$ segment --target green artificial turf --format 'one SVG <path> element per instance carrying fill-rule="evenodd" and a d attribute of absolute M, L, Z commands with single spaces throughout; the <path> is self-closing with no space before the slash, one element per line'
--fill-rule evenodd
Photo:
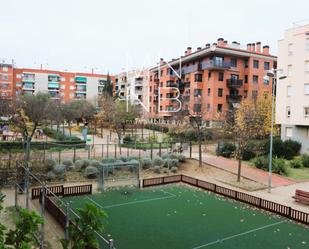
<path fill-rule="evenodd" d="M 73 208 L 81 207 L 88 201 L 95 203 L 99 207 L 106 211 L 109 217 L 103 221 L 105 225 L 104 238 L 114 238 L 116 249 L 220 249 L 286 249 L 309 248 L 309 228 L 295 223 L 283 218 L 226 198 L 198 189 L 183 185 L 170 185 L 140 190 L 136 189 L 112 190 L 99 194 L 66 198 L 64 199 L 71 201 Z M 101 248 L 106 248 L 103 244 Z"/>

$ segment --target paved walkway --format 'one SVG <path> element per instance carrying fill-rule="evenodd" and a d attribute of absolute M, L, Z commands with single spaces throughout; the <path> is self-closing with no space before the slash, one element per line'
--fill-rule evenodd
<path fill-rule="evenodd" d="M 238 170 L 238 162 L 234 160 L 222 157 L 219 157 L 208 154 L 203 153 L 202 159 L 204 163 L 206 163 L 213 166 L 221 169 L 226 170 L 232 173 L 237 174 Z M 268 185 L 268 172 L 252 167 L 244 163 L 242 163 L 242 168 L 241 175 L 246 178 L 259 182 L 265 185 Z M 283 177 L 273 173 L 272 178 L 272 187 L 276 187 L 290 185 L 296 183 L 293 181 Z M 197 159 L 198 159 L 198 153 L 192 153 L 192 158 Z"/>

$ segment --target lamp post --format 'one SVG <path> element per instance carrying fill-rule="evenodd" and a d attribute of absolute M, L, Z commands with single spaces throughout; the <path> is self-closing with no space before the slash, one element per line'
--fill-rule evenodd
<path fill-rule="evenodd" d="M 273 148 L 273 132 L 274 124 L 275 100 L 275 90 L 277 83 L 277 72 L 280 70 L 276 69 L 273 69 L 269 71 L 268 70 L 266 78 L 267 77 L 273 78 L 272 93 L 272 104 L 271 123 L 270 139 L 269 158 L 269 167 L 268 186 L 268 192 L 271 193 L 272 181 L 272 166 Z M 287 76 L 283 76 L 279 77 L 279 80 L 287 78 L 285 77 Z"/>

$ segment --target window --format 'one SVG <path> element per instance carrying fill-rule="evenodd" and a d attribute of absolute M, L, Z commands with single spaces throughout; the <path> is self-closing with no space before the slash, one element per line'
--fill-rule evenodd
<path fill-rule="evenodd" d="M 304 107 L 304 117 L 307 118 L 309 117 L 309 107 Z"/>
<path fill-rule="evenodd" d="M 7 74 L 3 74 L 1 78 L 0 76 L 0 79 L 7 81 L 8 79 L 8 75 Z"/>
<path fill-rule="evenodd" d="M 258 76 L 257 75 L 253 75 L 253 83 L 256 84 L 258 83 Z"/>
<path fill-rule="evenodd" d="M 210 112 L 211 108 L 210 104 L 207 104 L 207 112 Z"/>
<path fill-rule="evenodd" d="M 66 86 L 65 85 L 61 85 L 61 89 L 64 90 Z"/>
<path fill-rule="evenodd" d="M 70 98 L 73 98 L 74 97 L 74 93 L 70 93 Z"/>
<path fill-rule="evenodd" d="M 264 90 L 263 96 L 266 100 L 267 99 L 269 95 L 269 92 L 265 91 Z"/>
<path fill-rule="evenodd" d="M 244 90 L 244 98 L 247 98 L 248 96 L 248 90 Z"/>
<path fill-rule="evenodd" d="M 63 83 L 65 81 L 65 77 L 61 77 L 60 79 Z"/>
<path fill-rule="evenodd" d="M 306 50 L 309 51 L 309 38 L 307 38 L 306 41 Z"/>
<path fill-rule="evenodd" d="M 7 66 L 3 66 L 2 69 L 3 72 L 8 72 L 8 67 Z"/>
<path fill-rule="evenodd" d="M 257 60 L 253 60 L 253 68 L 258 69 L 259 67 L 259 61 Z"/>
<path fill-rule="evenodd" d="M 288 106 L 286 108 L 286 117 L 289 118 L 291 117 L 291 108 L 292 107 Z"/>
<path fill-rule="evenodd" d="M 248 75 L 245 75 L 244 78 L 244 83 L 248 83 Z"/>
<path fill-rule="evenodd" d="M 305 83 L 307 84 L 304 84 L 304 89 L 305 95 L 309 95 L 309 83 Z"/>
<path fill-rule="evenodd" d="M 201 112 L 201 104 L 194 104 L 194 112 L 197 113 Z"/>
<path fill-rule="evenodd" d="M 309 61 L 305 61 L 305 73 L 309 73 Z"/>
<path fill-rule="evenodd" d="M 195 82 L 202 82 L 202 74 L 195 74 Z"/>
<path fill-rule="evenodd" d="M 208 72 L 208 79 L 212 78 L 211 77 L 211 72 Z"/>
<path fill-rule="evenodd" d="M 263 78 L 263 82 L 265 85 L 269 85 L 269 81 L 270 81 L 268 76 L 264 76 Z"/>
<path fill-rule="evenodd" d="M 16 78 L 19 79 L 23 78 L 22 77 L 22 75 L 20 74 L 16 74 Z"/>
<path fill-rule="evenodd" d="M 70 78 L 70 82 L 74 82 L 74 78 Z"/>
<path fill-rule="evenodd" d="M 222 97 L 223 95 L 223 90 L 224 89 L 220 88 L 218 90 L 218 97 Z"/>
<path fill-rule="evenodd" d="M 292 137 L 292 133 L 293 129 L 292 127 L 286 127 L 285 132 L 285 136 L 288 137 Z"/>
<path fill-rule="evenodd" d="M 258 91 L 257 90 L 253 90 L 252 93 L 252 98 L 255 99 L 258 97 Z"/>
<path fill-rule="evenodd" d="M 287 97 L 291 97 L 292 95 L 292 86 L 287 86 Z"/>
<path fill-rule="evenodd" d="M 211 89 L 209 88 L 208 88 L 208 95 L 209 97 L 211 93 Z"/>
<path fill-rule="evenodd" d="M 237 58 L 231 58 L 231 67 L 237 67 Z"/>
<path fill-rule="evenodd" d="M 270 68 L 270 63 L 268 62 L 264 62 L 264 70 L 269 70 Z"/>
<path fill-rule="evenodd" d="M 224 79 L 224 73 L 223 72 L 219 72 L 218 75 L 218 79 L 219 81 L 223 81 Z"/>
<path fill-rule="evenodd" d="M 70 88 L 70 90 L 74 90 L 75 88 L 75 86 L 71 85 Z"/>
<path fill-rule="evenodd" d="M 202 95 L 202 89 L 194 89 L 194 97 L 201 97 Z"/>
<path fill-rule="evenodd" d="M 244 64 L 245 68 L 248 68 L 248 59 L 244 59 Z"/>
<path fill-rule="evenodd" d="M 293 53 L 293 45 L 294 44 L 290 43 L 288 45 L 288 54 L 290 57 Z"/>
<path fill-rule="evenodd" d="M 218 113 L 222 113 L 222 104 L 218 104 L 217 107 L 217 111 Z"/>
<path fill-rule="evenodd" d="M 287 76 L 290 76 L 288 77 L 292 76 L 292 65 L 288 65 L 287 72 Z"/>

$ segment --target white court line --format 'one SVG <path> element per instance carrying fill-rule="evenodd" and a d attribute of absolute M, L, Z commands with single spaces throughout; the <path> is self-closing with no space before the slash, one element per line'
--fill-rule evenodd
<path fill-rule="evenodd" d="M 253 232 L 261 230 L 267 228 L 277 225 L 287 222 L 287 220 L 283 220 L 285 221 L 282 221 L 274 223 L 261 227 L 254 229 L 241 233 L 220 239 L 217 240 L 203 245 L 192 248 L 193 249 L 197 249 L 205 247 L 212 245 L 232 239 L 236 237 L 242 236 Z"/>
<path fill-rule="evenodd" d="M 143 200 L 137 201 L 128 202 L 124 203 L 117 204 L 105 206 L 103 206 L 98 203 L 89 197 L 87 195 L 86 198 L 88 199 L 92 202 L 98 206 L 103 209 L 108 209 L 113 207 L 117 207 L 127 205 L 142 203 L 154 201 L 166 199 L 173 198 L 177 196 L 173 194 L 165 191 L 163 192 L 170 195 L 168 196 L 155 198 Z"/>

